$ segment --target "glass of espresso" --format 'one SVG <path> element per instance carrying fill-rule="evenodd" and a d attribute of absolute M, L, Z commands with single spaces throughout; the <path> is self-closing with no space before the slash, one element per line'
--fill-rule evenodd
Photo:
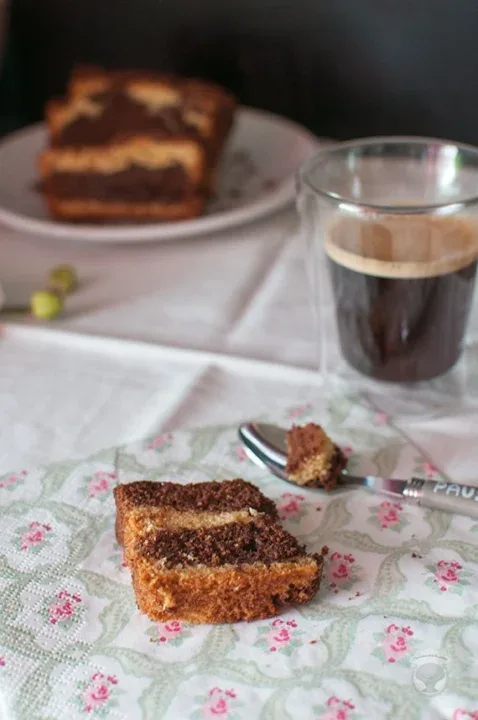
<path fill-rule="evenodd" d="M 322 312 L 336 328 L 322 326 L 322 342 L 328 342 L 335 332 L 341 352 L 348 364 L 365 376 L 381 381 L 410 384 L 441 377 L 453 368 L 461 356 L 473 297 L 478 253 L 478 149 L 445 141 L 417 138 L 371 138 L 328 146 L 305 164 L 298 173 L 298 208 L 311 254 L 311 262 L 319 267 L 313 282 L 321 286 L 316 302 L 333 313 Z"/>

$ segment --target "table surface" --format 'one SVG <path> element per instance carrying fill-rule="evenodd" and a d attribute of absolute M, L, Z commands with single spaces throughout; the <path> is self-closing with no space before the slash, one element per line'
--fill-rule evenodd
<path fill-rule="evenodd" d="M 186 239 L 169 243 L 109 246 L 49 241 L 2 230 L 0 241 L 0 267 L 10 283 L 40 285 L 51 264 L 71 262 L 78 268 L 83 287 L 68 300 L 67 312 L 60 320 L 44 325 L 15 317 L 4 328 L 0 411 L 8 418 L 8 437 L 0 438 L 0 471 L 90 452 L 166 426 L 213 422 L 245 417 L 256 408 L 247 402 L 257 394 L 252 385 L 237 405 L 234 382 L 229 389 L 229 367 L 242 367 L 246 377 L 250 359 L 280 366 L 314 370 L 316 350 L 300 252 L 295 243 L 295 215 L 290 210 L 257 223 L 233 229 L 222 235 Z M 225 383 L 223 400 L 214 411 L 207 399 L 196 400 L 206 382 Z"/>
<path fill-rule="evenodd" d="M 0 273 L 11 282 L 40 283 L 48 267 L 66 261 L 75 264 L 83 281 L 80 290 L 69 301 L 66 313 L 56 322 L 44 325 L 28 319 L 9 318 L 2 326 L 0 389 L 0 473 L 17 471 L 58 461 L 89 456 L 103 448 L 121 445 L 174 430 L 217 424 L 230 425 L 254 416 L 282 417 L 285 407 L 297 409 L 297 419 L 306 408 L 316 406 L 326 391 L 317 372 L 317 344 L 309 301 L 302 244 L 298 238 L 294 211 L 289 210 L 220 235 L 133 246 L 105 246 L 21 236 L 6 229 L 0 231 Z M 436 472 L 476 485 L 478 405 L 472 401 L 453 411 L 425 419 L 386 418 L 377 411 L 376 422 L 393 422 L 394 432 L 414 448 L 414 457 L 424 474 Z M 467 693 L 450 700 L 442 713 L 438 703 L 422 706 L 424 718 L 472 718 L 478 707 L 478 688 L 470 679 Z M 355 720 L 368 714 L 333 704 L 314 717 L 342 720 Z M 466 598 L 473 618 L 478 604 L 478 564 L 471 558 L 469 571 L 473 576 Z M 472 324 L 471 343 L 478 336 Z M 410 473 L 418 469 L 412 466 L 401 469 Z M 247 717 L 240 713 L 223 717 Z"/>

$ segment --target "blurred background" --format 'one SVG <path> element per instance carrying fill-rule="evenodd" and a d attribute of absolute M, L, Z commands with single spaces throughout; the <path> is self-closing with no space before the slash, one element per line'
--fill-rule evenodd
<path fill-rule="evenodd" d="M 75 63 L 100 64 L 108 68 L 153 68 L 206 78 L 220 83 L 235 92 L 243 103 L 274 111 L 302 123 L 317 134 L 341 139 L 376 134 L 419 134 L 450 138 L 478 144 L 478 2 L 471 0 L 10 0 L 7 40 L 0 85 L 1 133 L 41 119 L 44 101 L 62 92 L 69 72 Z"/>

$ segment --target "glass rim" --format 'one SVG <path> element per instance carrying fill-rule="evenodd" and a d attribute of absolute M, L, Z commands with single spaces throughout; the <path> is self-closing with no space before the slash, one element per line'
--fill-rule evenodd
<path fill-rule="evenodd" d="M 336 141 L 320 148 L 300 166 L 297 172 L 297 179 L 306 185 L 314 193 L 340 206 L 342 210 L 358 214 L 362 212 L 374 212 L 378 214 L 396 215 L 427 214 L 452 214 L 474 205 L 478 204 L 478 179 L 476 195 L 465 195 L 461 198 L 446 202 L 417 205 L 398 204 L 394 205 L 385 205 L 360 201 L 350 197 L 319 188 L 312 181 L 310 177 L 311 172 L 318 162 L 327 156 L 347 149 L 360 148 L 376 145 L 408 145 L 412 146 L 427 145 L 438 145 L 442 147 L 453 147 L 458 150 L 475 156 L 478 164 L 478 146 L 445 139 L 420 136 L 374 136 L 342 141 Z"/>

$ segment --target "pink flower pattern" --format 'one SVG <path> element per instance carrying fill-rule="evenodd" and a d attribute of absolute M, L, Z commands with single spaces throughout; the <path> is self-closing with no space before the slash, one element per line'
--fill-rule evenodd
<path fill-rule="evenodd" d="M 310 403 L 306 403 L 290 408 L 287 413 L 288 418 L 293 419 L 302 418 L 307 415 L 311 413 L 312 407 Z"/>
<path fill-rule="evenodd" d="M 432 479 L 435 478 L 438 473 L 438 469 L 431 463 L 430 462 L 426 462 L 422 464 L 422 469 L 424 473 L 428 479 Z"/>
<path fill-rule="evenodd" d="M 192 633 L 183 622 L 177 621 L 169 621 L 164 623 L 158 622 L 148 628 L 147 633 L 150 637 L 151 641 L 157 643 L 167 646 L 179 646 L 187 639 L 192 636 Z"/>
<path fill-rule="evenodd" d="M 372 654 L 377 657 L 383 662 L 392 664 L 397 663 L 405 665 L 410 665 L 410 652 L 414 643 L 413 639 L 414 633 L 410 626 L 405 626 L 401 627 L 393 623 L 388 625 L 384 633 L 375 633 L 374 638 L 377 642 L 377 646 Z"/>
<path fill-rule="evenodd" d="M 239 705 L 236 691 L 233 689 L 223 689 L 217 686 L 211 688 L 208 693 L 206 698 L 203 696 L 196 697 L 195 700 L 201 706 L 191 714 L 191 720 L 217 720 L 219 717 L 222 720 L 239 720 L 239 717 L 235 710 Z"/>
<path fill-rule="evenodd" d="M 49 524 L 33 521 L 27 526 L 21 527 L 19 531 L 20 537 L 18 545 L 21 551 L 29 551 L 38 552 L 42 547 L 46 540 L 51 538 L 53 535 L 52 526 Z"/>
<path fill-rule="evenodd" d="M 338 552 L 333 552 L 330 556 L 326 568 L 326 577 L 330 588 L 336 593 L 342 589 L 348 589 L 359 580 L 361 567 L 356 563 L 356 559 L 352 554 L 348 553 L 343 554 Z"/>
<path fill-rule="evenodd" d="M 423 476 L 429 480 L 433 480 L 437 479 L 440 473 L 437 467 L 432 463 L 428 460 L 422 457 L 416 457 L 415 460 L 416 465 L 413 472 L 419 476 Z"/>
<path fill-rule="evenodd" d="M 149 450 L 160 451 L 165 449 L 171 446 L 173 438 L 171 433 L 164 433 L 153 438 L 153 439 L 146 443 L 146 449 Z"/>
<path fill-rule="evenodd" d="M 116 481 L 117 477 L 116 473 L 110 473 L 103 471 L 98 471 L 93 474 L 92 480 L 88 484 L 88 494 L 89 498 L 98 498 L 103 500 L 110 496 L 110 493 L 112 486 Z"/>
<path fill-rule="evenodd" d="M 0 477 L 0 489 L 12 490 L 16 489 L 19 485 L 23 484 L 24 480 L 27 475 L 27 471 L 23 470 L 18 473 L 10 473 Z"/>
<path fill-rule="evenodd" d="M 404 509 L 401 503 L 389 501 L 382 501 L 379 505 L 371 508 L 372 514 L 369 518 L 369 522 L 377 526 L 382 530 L 390 529 L 394 531 L 399 532 L 408 524 L 408 520 L 402 514 Z"/>
<path fill-rule="evenodd" d="M 49 604 L 47 612 L 50 624 L 55 625 L 59 624 L 65 627 L 69 627 L 75 619 L 78 619 L 78 610 L 82 602 L 81 596 L 77 593 L 73 594 L 63 588 L 56 596 L 53 602 Z"/>
<path fill-rule="evenodd" d="M 101 672 L 96 672 L 86 681 L 80 681 L 77 685 L 79 693 L 76 699 L 83 713 L 94 715 L 101 717 L 106 712 L 118 704 L 116 698 L 120 692 L 118 688 L 118 678 L 114 675 L 106 675 Z"/>
<path fill-rule="evenodd" d="M 0 667 L 5 667 L 6 663 L 4 657 L 0 656 Z"/>
<path fill-rule="evenodd" d="M 343 700 L 335 696 L 330 696 L 324 705 L 316 706 L 312 709 L 318 714 L 317 716 L 318 720 L 359 720 L 359 719 L 355 711 L 355 705 L 349 700 Z"/>
<path fill-rule="evenodd" d="M 112 552 L 108 559 L 115 565 L 120 567 L 122 569 L 127 568 L 127 564 L 124 557 L 124 551 L 122 547 L 115 541 L 113 541 Z"/>
<path fill-rule="evenodd" d="M 284 492 L 276 504 L 280 519 L 285 520 L 293 518 L 295 520 L 299 520 L 303 514 L 303 505 L 305 498 L 303 495 L 296 494 L 288 492 Z"/>
<path fill-rule="evenodd" d="M 453 712 L 452 720 L 478 720 L 478 710 L 469 711 L 465 709 L 459 708 Z"/>
<path fill-rule="evenodd" d="M 386 413 L 381 411 L 377 411 L 374 415 L 374 422 L 378 425 L 383 426 L 388 424 L 389 420 L 389 415 Z"/>
<path fill-rule="evenodd" d="M 462 594 L 464 587 L 470 584 L 468 578 L 473 574 L 464 568 L 458 561 L 447 561 L 443 559 L 432 565 L 427 565 L 426 568 L 431 574 L 427 579 L 425 584 L 441 592 L 445 592 L 449 591 L 455 594 Z"/>
<path fill-rule="evenodd" d="M 298 627 L 297 622 L 293 619 L 285 620 L 277 618 L 266 625 L 260 626 L 258 630 L 259 637 L 253 645 L 267 652 L 275 653 L 278 652 L 290 656 L 295 648 L 299 647 L 301 643 L 298 639 L 303 633 Z"/>
<path fill-rule="evenodd" d="M 232 447 L 233 456 L 236 461 L 243 462 L 248 462 L 249 459 L 245 450 L 241 443 L 234 443 Z"/>

